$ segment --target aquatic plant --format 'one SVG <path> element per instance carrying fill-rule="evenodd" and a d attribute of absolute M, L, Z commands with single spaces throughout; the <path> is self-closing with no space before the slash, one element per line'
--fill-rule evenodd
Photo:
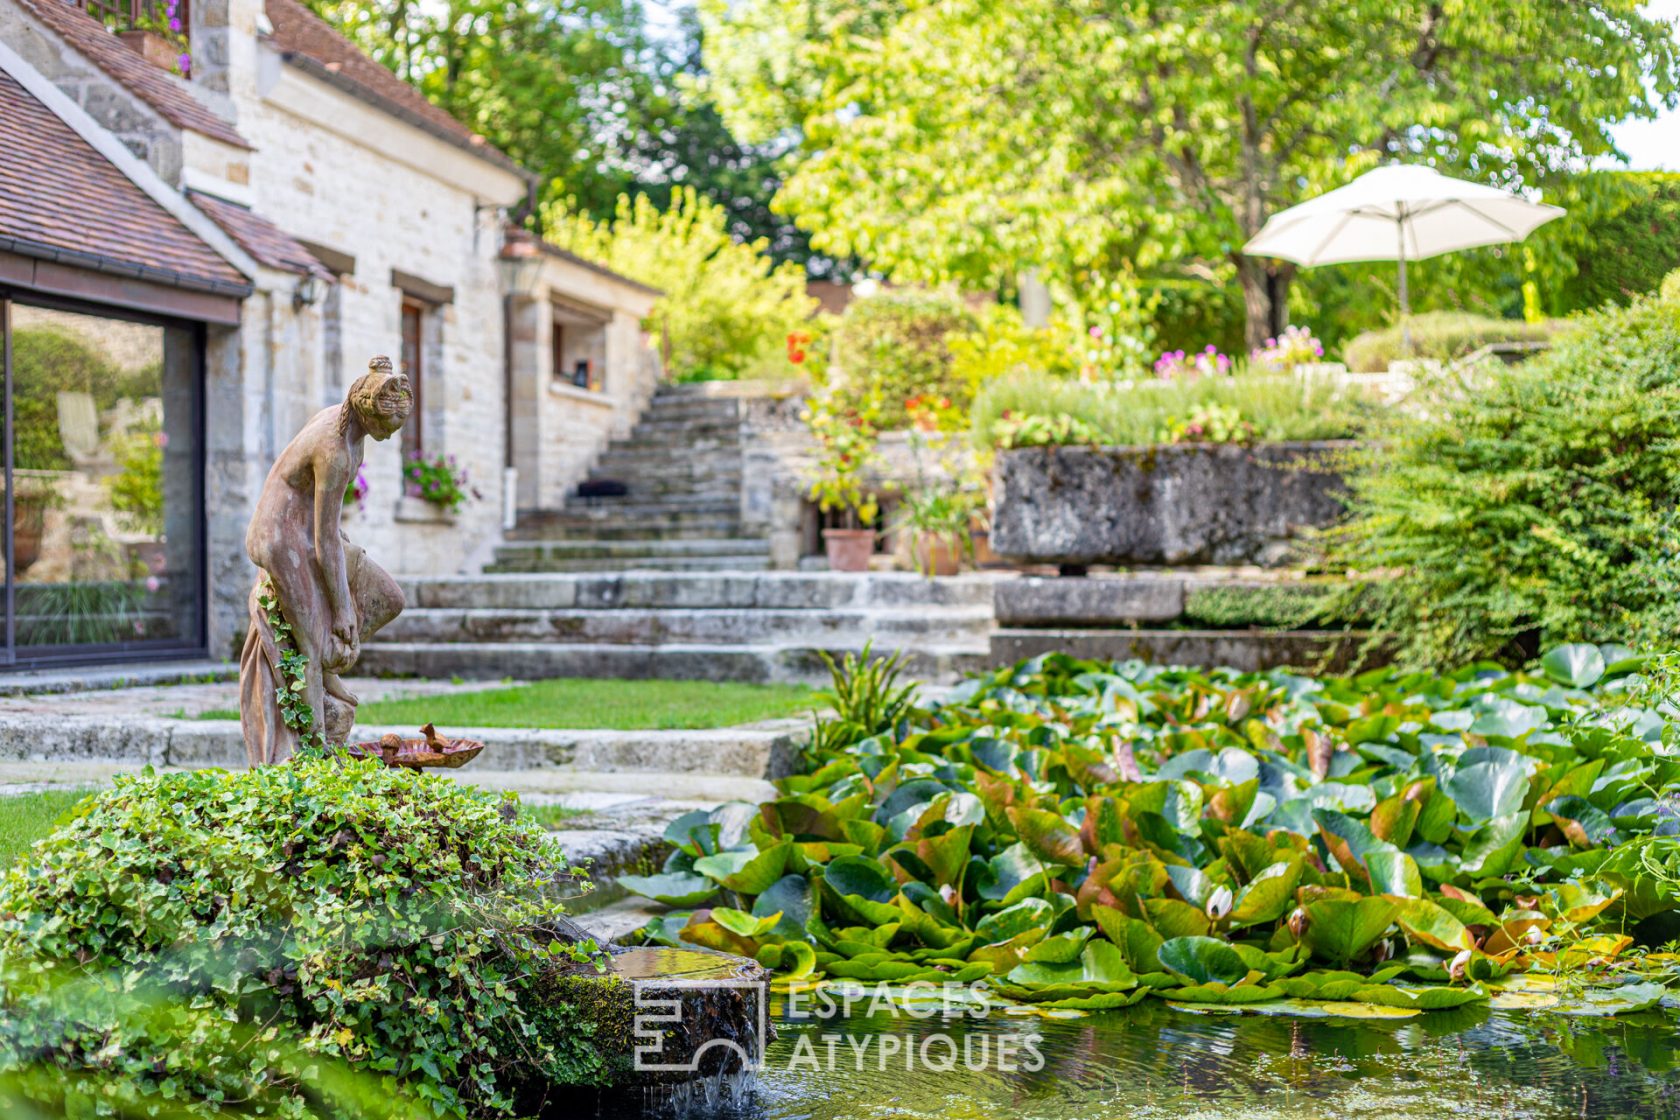
<path fill-rule="evenodd" d="M 621 882 L 674 908 L 645 929 L 647 939 L 750 954 L 799 983 L 815 977 L 897 983 L 984 980 L 1003 996 L 1053 1008 L 1112 1009 L 1152 995 L 1188 1004 L 1360 1004 L 1429 1011 L 1487 999 L 1490 981 L 1531 970 L 1584 978 L 1586 994 L 1572 1005 L 1603 1013 L 1654 1006 L 1676 958 L 1652 950 L 1680 896 L 1680 812 L 1669 792 L 1680 778 L 1672 725 L 1646 702 L 1645 661 L 1622 647 L 1575 645 L 1552 651 L 1534 672 L 1509 672 L 1485 662 L 1446 675 L 1380 670 L 1349 678 L 1194 670 L 1046 655 L 972 679 L 944 701 L 915 704 L 871 728 L 846 719 L 819 728 L 800 771 L 754 813 L 736 807 L 679 818 L 666 834 L 675 847 L 662 872 Z"/>

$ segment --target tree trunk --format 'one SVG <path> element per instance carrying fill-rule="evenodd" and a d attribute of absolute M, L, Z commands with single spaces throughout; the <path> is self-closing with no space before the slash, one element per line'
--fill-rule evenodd
<path fill-rule="evenodd" d="M 1238 273 L 1243 292 L 1245 312 L 1245 340 L 1249 351 L 1265 346 L 1267 339 L 1275 339 L 1288 325 L 1288 296 L 1296 266 L 1288 263 L 1244 257 L 1237 261 Z"/>

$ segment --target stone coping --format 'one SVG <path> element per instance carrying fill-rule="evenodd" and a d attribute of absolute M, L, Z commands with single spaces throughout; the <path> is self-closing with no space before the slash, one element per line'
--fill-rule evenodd
<path fill-rule="evenodd" d="M 516 772 L 568 771 L 601 774 L 687 775 L 760 780 L 787 772 L 808 728 L 806 720 L 787 719 L 729 728 L 697 730 L 656 730 L 447 728 L 454 737 L 479 739 L 487 744 L 483 769 L 463 768 L 465 779 L 490 770 Z M 0 763 L 102 763 L 184 768 L 241 767 L 247 762 L 239 722 L 114 714 L 66 715 L 47 712 L 0 712 Z M 385 733 L 415 734 L 412 727 L 357 726 L 355 739 L 376 740 Z"/>

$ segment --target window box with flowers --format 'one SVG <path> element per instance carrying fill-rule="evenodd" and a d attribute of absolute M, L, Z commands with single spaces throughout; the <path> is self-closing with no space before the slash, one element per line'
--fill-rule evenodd
<path fill-rule="evenodd" d="M 180 0 L 151 0 L 131 9 L 125 6 L 104 9 L 104 19 L 107 27 L 129 47 L 151 64 L 185 78 L 191 78 L 192 64 L 184 3 Z"/>
<path fill-rule="evenodd" d="M 403 464 L 403 493 L 396 515 L 398 521 L 432 521 L 453 522 L 460 508 L 469 500 L 481 500 L 482 494 L 470 481 L 466 470 L 458 466 L 454 456 L 428 455 L 415 450 Z"/>

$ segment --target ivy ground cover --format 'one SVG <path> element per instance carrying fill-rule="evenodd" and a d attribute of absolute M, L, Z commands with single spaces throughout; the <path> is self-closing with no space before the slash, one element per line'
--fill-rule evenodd
<path fill-rule="evenodd" d="M 642 935 L 747 954 L 779 970 L 783 986 L 828 982 L 972 984 L 1045 1012 L 1119 1008 L 1153 996 L 1183 1005 L 1300 1014 L 1412 1014 L 1484 1001 L 1594 1015 L 1655 1009 L 1680 971 L 1671 945 L 1680 890 L 1680 764 L 1666 702 L 1654 698 L 1644 661 L 1623 648 L 1574 645 L 1551 652 L 1531 674 L 1478 664 L 1446 675 L 1379 672 L 1336 678 L 1107 664 L 1048 654 L 970 681 L 937 704 L 837 678 L 837 719 L 817 726 L 803 772 L 780 781 L 776 800 L 681 817 L 666 835 L 675 847 L 660 874 L 623 879 L 626 887 L 670 906 Z"/>

